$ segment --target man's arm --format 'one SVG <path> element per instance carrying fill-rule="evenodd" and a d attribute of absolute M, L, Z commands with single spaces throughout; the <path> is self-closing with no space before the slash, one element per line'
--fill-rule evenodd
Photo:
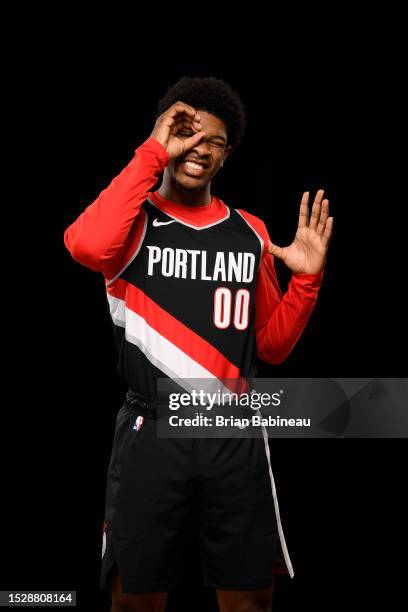
<path fill-rule="evenodd" d="M 282 296 L 274 266 L 274 259 L 273 255 L 266 253 L 263 257 L 258 274 L 256 293 L 256 312 L 255 327 L 257 354 L 264 361 L 271 364 L 279 364 L 287 357 L 300 337 L 309 319 L 317 300 L 318 292 L 322 282 L 323 272 L 316 274 L 305 274 L 293 273 L 286 293 Z"/>
<path fill-rule="evenodd" d="M 157 181 L 159 175 L 171 160 L 185 154 L 199 142 L 205 134 L 201 127 L 200 113 L 190 106 L 180 101 L 175 103 L 161 115 L 157 119 L 151 135 L 136 151 L 134 157 L 128 165 L 84 212 L 66 230 L 64 236 L 65 245 L 76 260 L 95 271 L 101 271 L 107 279 L 111 279 L 119 272 L 139 243 L 142 233 L 142 225 L 137 223 L 141 206 L 146 199 L 148 193 Z M 181 125 L 188 125 L 194 133 L 190 138 L 179 138 L 179 129 Z"/>
<path fill-rule="evenodd" d="M 309 192 L 303 194 L 300 206 L 298 226 L 295 238 L 288 247 L 279 247 L 271 242 L 264 222 L 247 212 L 240 211 L 264 243 L 261 263 L 258 273 L 256 293 L 256 309 L 255 330 L 258 357 L 271 364 L 281 363 L 288 355 L 300 337 L 308 321 L 317 299 L 318 291 L 322 283 L 325 261 L 333 226 L 333 217 L 329 217 L 329 200 L 323 199 L 324 191 L 320 189 L 316 194 L 310 217 L 308 204 Z M 287 291 L 283 297 L 279 286 L 274 267 L 274 255 L 282 260 L 292 272 L 292 277 Z"/>
<path fill-rule="evenodd" d="M 257 346 L 259 357 L 270 363 L 279 363 L 284 360 L 300 336 L 308 320 L 316 302 L 318 290 L 321 284 L 328 247 L 333 227 L 333 217 L 329 217 L 329 201 L 323 198 L 324 190 L 319 190 L 315 197 L 309 218 L 309 191 L 303 194 L 300 205 L 298 226 L 294 241 L 287 247 L 280 247 L 270 241 L 269 236 L 265 236 L 268 247 L 261 266 L 256 306 L 259 310 L 256 325 Z M 280 258 L 293 273 L 288 290 L 281 300 L 271 255 Z"/>
<path fill-rule="evenodd" d="M 165 148 L 153 137 L 149 137 L 141 146 L 136 149 L 133 159 L 99 196 L 93 203 L 89 205 L 67 229 L 64 234 L 64 242 L 74 259 L 93 270 L 102 272 L 107 279 L 112 278 L 122 265 L 125 251 L 129 250 L 129 232 L 140 211 L 140 207 L 146 199 L 148 193 L 157 181 L 160 174 L 169 161 L 169 157 Z"/>

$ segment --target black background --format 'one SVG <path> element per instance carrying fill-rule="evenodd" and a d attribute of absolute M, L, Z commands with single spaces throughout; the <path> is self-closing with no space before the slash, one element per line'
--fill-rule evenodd
<path fill-rule="evenodd" d="M 167 35 L 151 25 L 141 37 L 142 24 L 138 21 L 130 38 L 124 14 L 120 27 L 90 25 L 76 19 L 67 33 L 55 27 L 43 41 L 38 36 L 26 57 L 28 70 L 23 91 L 35 136 L 24 141 L 19 158 L 19 183 L 29 182 L 30 199 L 20 198 L 22 214 L 18 226 L 31 248 L 23 249 L 23 238 L 14 242 L 16 256 L 25 250 L 16 274 L 21 314 L 9 324 L 20 332 L 11 361 L 17 399 L 10 400 L 2 469 L 5 494 L 2 505 L 2 589 L 76 589 L 79 609 L 109 610 L 109 600 L 98 588 L 105 481 L 115 420 L 124 389 L 116 375 L 116 357 L 102 278 L 75 263 L 62 244 L 63 231 L 133 156 L 134 149 L 150 135 L 157 99 L 182 75 L 225 78 L 240 94 L 247 111 L 248 126 L 244 141 L 214 181 L 212 191 L 231 206 L 243 208 L 263 218 L 275 243 L 284 245 L 294 237 L 301 192 L 325 187 L 334 219 L 334 232 L 319 301 L 304 335 L 284 364 L 273 367 L 259 362 L 259 376 L 362 377 L 403 376 L 403 287 L 404 225 L 400 217 L 403 200 L 395 195 L 395 181 L 400 171 L 391 138 L 397 134 L 401 85 L 396 38 L 386 45 L 377 32 L 391 29 L 378 21 L 374 30 L 364 21 L 347 20 L 340 35 L 334 36 L 335 16 L 326 26 L 297 33 L 289 28 L 278 45 L 279 22 L 261 32 L 256 21 L 231 34 L 211 20 L 197 35 L 176 18 Z M 279 577 L 274 610 L 298 610 L 300 605 L 316 610 L 339 610 L 353 604 L 373 607 L 398 600 L 397 588 L 406 562 L 402 554 L 405 521 L 403 439 L 296 440 L 271 441 L 272 457 L 284 528 L 296 578 Z M 168 610 L 215 610 L 212 591 L 201 591 L 194 545 L 182 588 L 172 595 Z M 290 278 L 286 270 L 276 263 L 283 290 Z M 32 185 L 23 169 L 38 165 Z"/>

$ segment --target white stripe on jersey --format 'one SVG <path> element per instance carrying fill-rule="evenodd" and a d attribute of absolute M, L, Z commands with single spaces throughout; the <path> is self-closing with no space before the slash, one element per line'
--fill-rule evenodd
<path fill-rule="evenodd" d="M 147 359 L 171 378 L 176 380 L 177 384 L 190 391 L 195 388 L 190 379 L 208 379 L 204 382 L 205 388 L 200 382 L 200 388 L 213 393 L 219 390 L 224 393 L 232 392 L 213 374 L 151 327 L 144 318 L 126 307 L 125 301 L 111 296 L 108 292 L 107 296 L 111 315 L 114 323 L 125 328 L 126 339 L 131 343 L 137 346 L 145 355 Z"/>

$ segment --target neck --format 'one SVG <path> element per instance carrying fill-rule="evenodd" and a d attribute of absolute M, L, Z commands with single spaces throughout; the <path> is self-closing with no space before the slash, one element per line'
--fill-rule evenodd
<path fill-rule="evenodd" d="M 210 183 L 200 189 L 194 190 L 194 191 L 183 188 L 180 184 L 173 182 L 169 176 L 164 175 L 163 180 L 158 192 L 161 196 L 173 202 L 188 206 L 198 206 L 209 205 L 211 202 Z"/>

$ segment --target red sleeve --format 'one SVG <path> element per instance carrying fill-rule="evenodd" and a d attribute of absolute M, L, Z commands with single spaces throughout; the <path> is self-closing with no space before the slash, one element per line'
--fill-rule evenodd
<path fill-rule="evenodd" d="M 99 196 L 93 203 L 89 205 L 67 229 L 64 234 L 64 243 L 74 259 L 93 270 L 102 272 L 108 279 L 113 277 L 121 268 L 135 241 L 139 240 L 142 232 L 142 225 L 139 220 L 140 207 L 146 199 L 148 193 L 157 181 L 160 174 L 170 161 L 166 150 L 154 137 L 150 137 L 136 149 L 133 159 Z"/>
<path fill-rule="evenodd" d="M 264 361 L 271 364 L 278 364 L 284 361 L 291 351 L 300 337 L 309 319 L 317 300 L 318 293 L 323 277 L 323 272 L 319 274 L 301 274 L 293 273 L 287 290 L 283 297 L 274 267 L 274 257 L 267 252 L 269 235 L 265 225 L 260 219 L 244 211 L 240 211 L 262 240 L 264 244 L 263 255 L 258 273 L 255 302 L 256 313 L 255 327 L 257 354 Z"/>
<path fill-rule="evenodd" d="M 256 314 L 255 327 L 257 350 L 258 356 L 267 363 L 278 364 L 284 361 L 291 351 L 300 337 L 308 321 L 317 300 L 318 291 L 321 285 L 323 274 L 293 274 L 286 292 L 282 298 L 274 267 L 274 258 L 270 253 L 264 256 L 259 269 L 256 292 Z"/>

